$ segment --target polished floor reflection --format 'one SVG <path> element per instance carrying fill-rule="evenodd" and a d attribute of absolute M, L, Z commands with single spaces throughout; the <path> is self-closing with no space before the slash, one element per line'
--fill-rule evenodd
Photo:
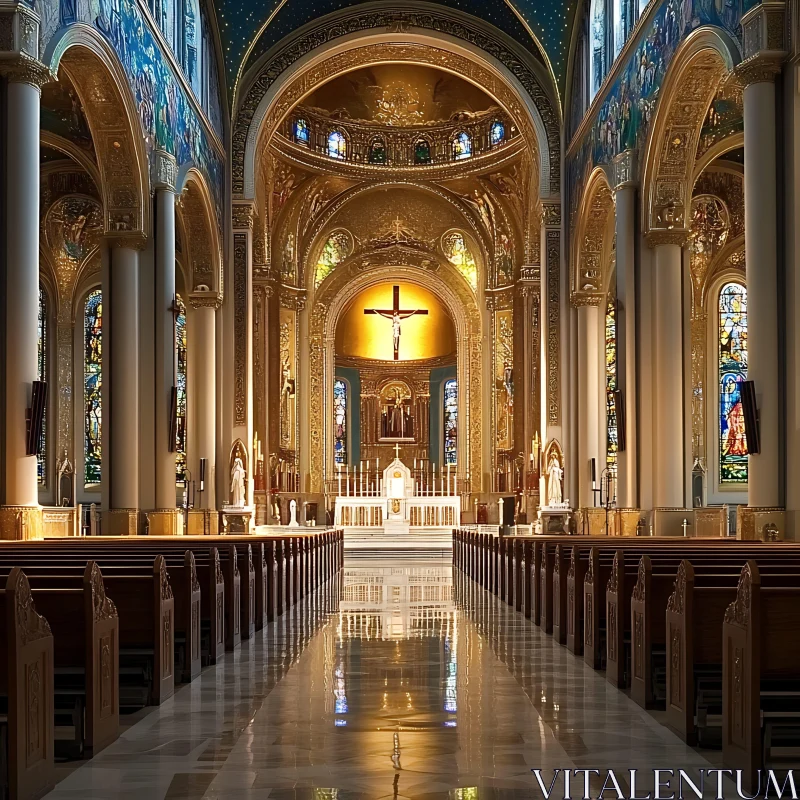
<path fill-rule="evenodd" d="M 102 798 L 497 798 L 541 797 L 530 769 L 577 768 L 628 769 L 666 767 L 690 769 L 709 765 L 634 703 L 524 618 L 459 574 L 454 577 L 449 561 L 390 558 L 347 560 L 344 573 L 229 657 L 128 730 L 117 742 L 63 780 L 49 797 L 55 800 Z"/>

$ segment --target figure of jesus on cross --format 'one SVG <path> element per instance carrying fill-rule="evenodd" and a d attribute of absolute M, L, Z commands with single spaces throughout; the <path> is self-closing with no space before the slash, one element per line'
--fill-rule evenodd
<path fill-rule="evenodd" d="M 392 321 L 392 326 L 394 357 L 395 361 L 399 360 L 399 348 L 401 332 L 401 321 L 415 315 L 428 315 L 428 310 L 422 309 L 412 310 L 400 309 L 400 286 L 393 286 L 393 307 L 390 309 L 365 309 L 364 314 L 376 314 Z"/>

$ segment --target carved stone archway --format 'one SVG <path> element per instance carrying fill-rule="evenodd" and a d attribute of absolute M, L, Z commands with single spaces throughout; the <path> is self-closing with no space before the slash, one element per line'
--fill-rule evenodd
<path fill-rule="evenodd" d="M 54 73 L 61 69 L 67 73 L 80 99 L 92 136 L 97 156 L 104 213 L 104 229 L 107 237 L 142 239 L 148 235 L 150 219 L 149 163 L 145 149 L 143 131 L 123 68 L 115 52 L 100 34 L 89 25 L 77 24 L 67 28 L 63 35 L 51 45 L 48 65 Z"/>
<path fill-rule="evenodd" d="M 594 298 L 598 304 L 602 296 L 607 290 L 610 277 L 609 264 L 613 245 L 615 212 L 613 195 L 605 171 L 598 166 L 591 174 L 582 198 L 571 249 L 571 296 L 574 304 Z"/>
<path fill-rule="evenodd" d="M 732 74 L 738 56 L 722 32 L 714 28 L 701 28 L 689 35 L 680 46 L 671 62 L 662 87 L 644 162 L 641 198 L 643 233 L 650 234 L 674 231 L 675 236 L 685 240 L 688 228 L 698 142 L 707 110 L 722 81 Z"/>
<path fill-rule="evenodd" d="M 481 436 L 482 357 L 481 318 L 475 296 L 462 278 L 453 271 L 439 269 L 432 271 L 409 266 L 380 266 L 361 273 L 355 263 L 348 268 L 337 269 L 323 285 L 310 310 L 308 351 L 310 412 L 308 417 L 310 454 L 311 492 L 322 492 L 327 479 L 332 479 L 334 466 L 332 440 L 333 399 L 332 394 L 335 357 L 335 333 L 340 314 L 360 291 L 387 280 L 404 280 L 415 283 L 436 295 L 442 302 L 454 322 L 457 340 L 457 374 L 460 387 L 467 387 L 459 395 L 459 431 L 467 433 L 458 439 L 459 471 L 462 479 L 470 476 L 479 488 L 482 471 Z"/>

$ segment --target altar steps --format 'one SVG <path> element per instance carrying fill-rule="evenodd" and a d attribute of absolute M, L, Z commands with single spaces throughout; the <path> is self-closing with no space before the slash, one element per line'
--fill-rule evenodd
<path fill-rule="evenodd" d="M 385 554 L 389 551 L 404 552 L 415 551 L 435 552 L 449 555 L 452 551 L 452 530 L 448 528 L 414 528 L 401 536 L 394 535 L 381 527 L 344 527 L 344 551 L 368 551 Z"/>

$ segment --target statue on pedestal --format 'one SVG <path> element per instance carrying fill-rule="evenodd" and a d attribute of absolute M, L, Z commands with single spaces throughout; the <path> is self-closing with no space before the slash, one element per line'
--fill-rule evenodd
<path fill-rule="evenodd" d="M 563 470 L 559 462 L 557 454 L 553 452 L 550 457 L 547 469 L 548 481 L 547 504 L 551 507 L 561 506 L 563 500 L 562 482 L 563 476 Z"/>
<path fill-rule="evenodd" d="M 245 482 L 246 472 L 241 457 L 236 456 L 231 472 L 231 490 L 232 506 L 236 508 L 244 508 L 246 504 L 245 501 Z"/>

